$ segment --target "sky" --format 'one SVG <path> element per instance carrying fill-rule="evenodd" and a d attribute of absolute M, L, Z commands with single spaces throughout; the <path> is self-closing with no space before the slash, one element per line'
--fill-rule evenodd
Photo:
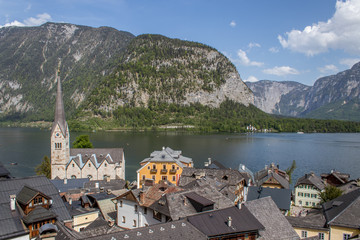
<path fill-rule="evenodd" d="M 338 73 L 352 67 L 352 65 L 360 61 L 360 0 L 260 0 L 122 0 L 0 0 L 0 27 L 17 26 L 37 26 L 49 21 L 54 22 L 69 23 L 94 27 L 106 26 L 137 35 L 149 33 L 154 34 L 159 34 L 172 38 L 198 42 L 214 47 L 230 59 L 236 67 L 243 81 L 273 80 L 278 81 L 295 81 L 311 86 L 318 78 Z"/>

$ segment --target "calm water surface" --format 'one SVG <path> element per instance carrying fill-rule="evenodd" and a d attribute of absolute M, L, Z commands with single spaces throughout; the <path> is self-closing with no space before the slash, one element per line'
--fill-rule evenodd
<path fill-rule="evenodd" d="M 79 134 L 88 134 L 94 146 L 99 148 L 112 147 L 120 147 L 124 148 L 126 163 L 126 179 L 131 180 L 136 180 L 136 170 L 140 167 L 139 162 L 148 157 L 153 150 L 160 150 L 164 145 L 176 150 L 181 150 L 184 156 L 192 158 L 196 167 L 201 167 L 209 157 L 220 162 L 228 167 L 237 169 L 240 163 L 245 164 L 251 171 L 256 172 L 273 162 L 280 165 L 280 168 L 285 169 L 290 166 L 292 161 L 296 159 L 297 167 L 293 176 L 296 179 L 309 171 L 313 171 L 318 174 L 334 169 L 351 174 L 351 178 L 360 178 L 360 134 L 303 134 L 285 133 L 277 134 L 273 133 L 259 134 L 196 134 L 169 132 L 144 132 L 140 133 L 124 132 L 97 132 L 95 133 L 71 133 L 71 143 Z M 34 169 L 36 165 L 40 164 L 42 159 L 45 155 L 50 156 L 50 132 L 36 129 L 14 128 L 0 128 L 0 160 L 13 176 L 18 177 L 30 176 L 35 174 Z M 10 165 L 16 161 L 19 165 Z"/>

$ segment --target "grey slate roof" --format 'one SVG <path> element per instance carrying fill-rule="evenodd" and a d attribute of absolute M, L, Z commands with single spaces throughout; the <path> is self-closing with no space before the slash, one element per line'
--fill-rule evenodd
<path fill-rule="evenodd" d="M 75 179 L 68 179 L 66 180 L 67 182 L 65 185 L 64 180 L 60 179 L 56 179 L 50 180 L 59 191 L 60 192 L 68 192 L 69 190 L 80 189 L 84 188 L 85 184 L 86 183 L 90 181 L 89 178 L 79 178 Z"/>
<path fill-rule="evenodd" d="M 96 184 L 100 185 L 99 186 L 99 188 L 103 188 L 105 191 L 109 189 L 113 190 L 117 190 L 124 189 L 126 184 L 126 181 L 122 179 L 111 179 L 110 181 L 102 180 L 93 180 L 85 182 L 84 187 L 84 188 L 93 190 L 94 189 L 96 188 Z"/>
<path fill-rule="evenodd" d="M 300 239 L 296 232 L 277 207 L 273 200 L 269 197 L 264 197 L 266 198 L 262 198 L 244 203 L 244 204 L 249 210 L 256 218 L 266 229 L 260 231 L 261 240 L 262 239 L 266 240 L 267 239 L 271 240 L 275 239 L 282 240 L 294 240 Z"/>
<path fill-rule="evenodd" d="M 296 187 L 301 184 L 312 185 L 314 186 L 321 191 L 322 190 L 326 187 L 325 186 L 323 182 L 320 177 L 317 176 L 313 173 L 309 173 L 311 174 L 306 174 L 298 179 L 297 182 L 294 187 Z"/>
<path fill-rule="evenodd" d="M 8 239 L 12 233 L 24 233 L 23 227 L 21 223 L 21 215 L 16 211 L 11 213 L 10 204 L 10 195 L 15 195 L 26 185 L 38 190 L 50 197 L 54 201 L 50 209 L 57 215 L 57 219 L 61 221 L 67 220 L 71 220 L 71 217 L 66 208 L 61 198 L 58 194 L 58 191 L 52 183 L 46 177 L 42 176 L 33 176 L 35 177 L 18 178 L 14 179 L 2 180 L 0 182 L 0 239 L 4 238 L 6 235 Z"/>
<path fill-rule="evenodd" d="M 311 209 L 307 214 L 307 215 L 303 217 L 301 216 L 298 217 L 288 216 L 286 218 L 290 223 L 293 227 L 303 228 L 307 228 L 321 230 L 328 230 L 326 227 L 326 220 L 324 215 L 322 211 L 322 209 Z"/>
<path fill-rule="evenodd" d="M 121 148 L 80 148 L 76 149 L 71 147 L 70 152 L 70 160 L 68 164 L 73 160 L 80 168 L 83 168 L 88 161 L 92 162 L 95 167 L 99 168 L 101 164 L 105 161 L 106 161 L 110 164 L 120 164 L 123 160 L 123 149 Z"/>
<path fill-rule="evenodd" d="M 279 209 L 284 210 L 290 210 L 291 198 L 291 190 L 289 189 L 284 189 L 270 188 L 262 187 L 252 186 L 248 188 L 248 192 L 247 201 L 249 201 L 270 196 L 275 203 L 278 207 Z"/>
<path fill-rule="evenodd" d="M 184 163 L 188 164 L 193 162 L 191 158 L 185 157 L 180 154 L 183 152 L 176 150 L 174 150 L 168 147 L 166 148 L 164 148 L 160 151 L 155 151 L 150 154 L 150 158 L 147 158 L 140 162 L 140 164 L 146 163 L 150 161 L 153 162 L 172 162 L 176 163 L 182 168 L 184 167 L 183 163 Z"/>
<path fill-rule="evenodd" d="M 52 210 L 45 209 L 45 208 L 41 206 L 38 206 L 27 215 L 23 217 L 23 219 L 24 223 L 28 224 L 46 220 L 52 219 L 56 218 L 56 214 L 51 211 Z"/>
<path fill-rule="evenodd" d="M 202 197 L 214 202 L 214 210 L 230 207 L 234 205 L 232 201 L 219 192 L 210 185 L 201 187 L 172 193 L 168 193 L 159 200 L 153 203 L 150 208 L 155 210 L 167 216 L 171 217 L 172 220 L 177 220 L 181 218 L 196 214 L 198 213 L 195 208 L 186 196 L 189 192 L 194 192 Z"/>
<path fill-rule="evenodd" d="M 260 177 L 260 176 L 255 175 L 255 180 L 257 185 L 260 186 L 266 182 L 268 180 L 273 177 L 280 185 L 286 189 L 289 189 L 290 184 L 288 183 L 290 182 L 278 174 L 274 172 L 270 171 L 272 172 L 270 172 L 264 176 Z"/>
<path fill-rule="evenodd" d="M 203 233 L 209 237 L 211 236 L 228 235 L 244 232 L 257 231 L 265 228 L 250 212 L 246 207 L 239 209 L 233 206 L 233 207 L 223 209 L 214 211 L 210 211 L 187 217 L 188 221 Z M 227 221 L 230 216 L 232 220 L 231 226 L 227 226 Z"/>
<path fill-rule="evenodd" d="M 26 185 L 19 191 L 16 196 L 16 200 L 20 203 L 24 205 L 27 205 L 37 194 L 41 193 L 41 192 L 30 187 Z"/>
<path fill-rule="evenodd" d="M 358 189 L 343 195 L 337 198 L 323 204 L 322 206 L 326 220 L 328 225 L 333 225 L 354 228 L 360 228 L 360 189 Z"/>
<path fill-rule="evenodd" d="M 237 170 L 233 169 L 209 169 L 203 168 L 205 169 L 191 168 L 184 168 L 181 175 L 179 183 L 179 186 L 184 186 L 197 179 L 203 177 L 212 178 L 218 181 L 219 182 L 234 186 L 240 182 L 240 181 L 245 180 L 247 184 L 248 183 L 249 177 L 246 173 L 241 173 Z"/>
<path fill-rule="evenodd" d="M 140 228 L 102 235 L 97 237 L 87 238 L 89 240 L 118 240 L 122 239 L 141 240 L 147 240 L 151 239 L 162 240 L 180 240 L 189 239 L 204 240 L 208 238 L 191 224 L 184 219 L 182 220 L 176 221 L 158 224 Z"/>

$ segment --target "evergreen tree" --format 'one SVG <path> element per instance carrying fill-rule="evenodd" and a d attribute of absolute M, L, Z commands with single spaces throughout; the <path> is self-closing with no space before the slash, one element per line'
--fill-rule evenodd
<path fill-rule="evenodd" d="M 76 139 L 73 143 L 73 148 L 93 148 L 93 144 L 90 142 L 89 137 L 88 135 L 81 135 L 76 138 Z"/>
<path fill-rule="evenodd" d="M 327 185 L 324 190 L 323 192 L 320 192 L 321 204 L 332 200 L 342 195 L 343 191 L 338 188 L 334 186 L 330 185 Z"/>
<path fill-rule="evenodd" d="M 51 165 L 50 160 L 48 156 L 44 156 L 42 163 L 35 168 L 35 171 L 37 175 L 44 175 L 48 178 L 50 179 L 51 177 Z"/>

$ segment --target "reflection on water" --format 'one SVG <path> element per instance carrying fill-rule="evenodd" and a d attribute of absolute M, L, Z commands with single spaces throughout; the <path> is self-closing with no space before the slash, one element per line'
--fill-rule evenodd
<path fill-rule="evenodd" d="M 273 162 L 280 165 L 280 168 L 284 169 L 290 166 L 292 161 L 296 159 L 297 167 L 293 175 L 294 180 L 311 170 L 318 174 L 335 169 L 351 174 L 351 178 L 360 178 L 359 158 L 360 154 L 360 134 L 295 134 L 291 133 L 271 134 L 200 134 L 169 132 L 143 132 L 139 133 L 125 132 L 98 132 L 94 133 L 85 133 L 89 135 L 94 147 L 124 147 L 126 163 L 126 179 L 135 180 L 140 161 L 149 156 L 152 151 L 159 150 L 165 145 L 175 150 L 181 150 L 184 156 L 192 158 L 196 167 L 202 167 L 209 157 L 218 161 L 228 167 L 237 168 L 241 162 L 254 172 Z M 41 161 L 45 155 L 50 156 L 50 132 L 34 129 L 10 128 L 0 128 L 0 160 L 13 176 L 20 177 L 34 175 L 34 169 Z M 71 143 L 79 135 L 84 133 L 71 133 Z M 19 165 L 10 165 L 16 161 Z"/>

